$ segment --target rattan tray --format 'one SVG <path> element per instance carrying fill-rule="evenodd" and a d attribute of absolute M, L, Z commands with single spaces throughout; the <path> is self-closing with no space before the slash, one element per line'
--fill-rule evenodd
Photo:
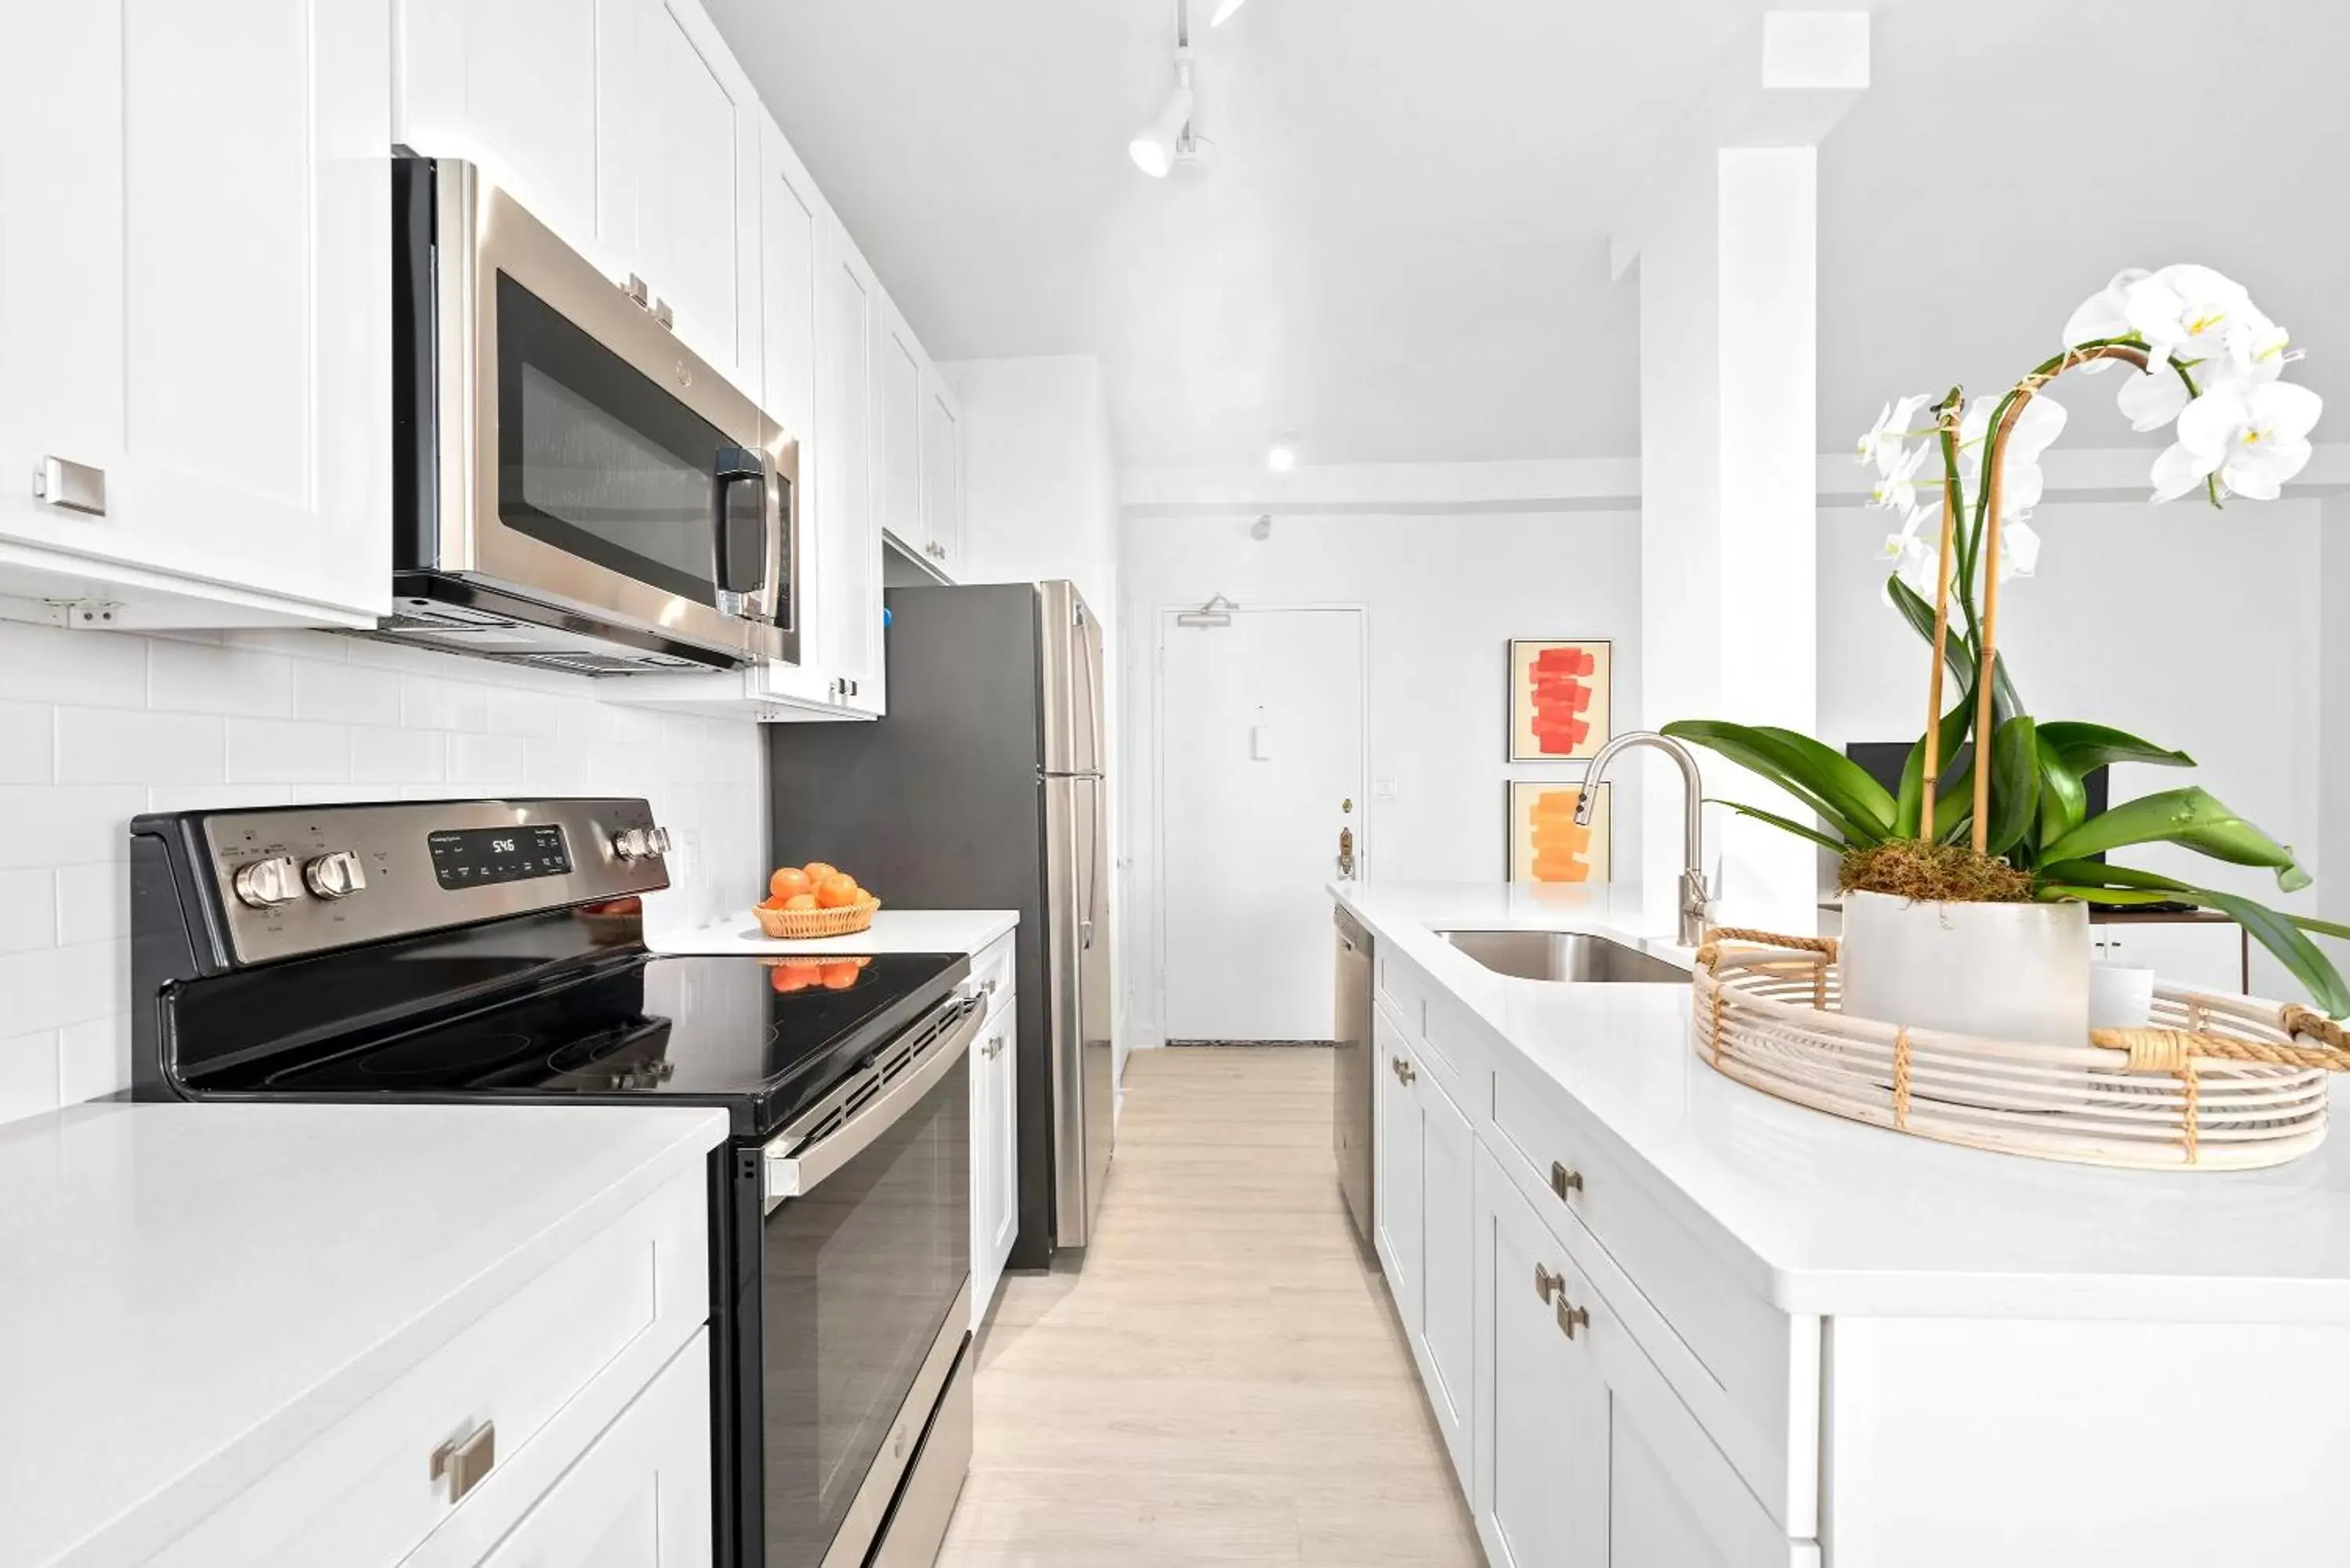
<path fill-rule="evenodd" d="M 2158 985 L 2148 1028 L 2097 1031 L 2077 1047 L 1981 1039 L 1842 1014 L 1835 940 L 1723 928 L 1709 932 L 1693 972 L 1692 1044 L 1699 1055 L 1722 1075 L 1783 1099 L 1857 1121 L 1950 1143 L 2060 1160 L 2127 1168 L 2235 1169 L 2279 1165 L 2316 1148 L 2327 1133 L 2328 1072 L 2350 1069 L 2342 1027 L 2305 1008 Z"/>
<path fill-rule="evenodd" d="M 765 936 L 778 940 L 811 940 L 855 934 L 869 929 L 880 901 L 868 895 L 853 905 L 810 910 L 786 910 L 754 905 L 754 911 Z"/>

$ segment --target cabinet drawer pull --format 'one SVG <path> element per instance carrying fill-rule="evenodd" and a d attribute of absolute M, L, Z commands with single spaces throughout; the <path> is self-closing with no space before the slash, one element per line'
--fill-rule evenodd
<path fill-rule="evenodd" d="M 1537 1261 L 1534 1269 L 1535 1294 L 1546 1304 L 1552 1301 L 1555 1293 L 1563 1297 L 1565 1280 L 1563 1273 L 1550 1271 Z"/>
<path fill-rule="evenodd" d="M 1572 1192 L 1581 1192 L 1584 1189 L 1584 1179 L 1579 1171 L 1566 1168 L 1561 1162 L 1554 1161 L 1551 1167 L 1549 1183 L 1555 1195 L 1564 1200 Z"/>
<path fill-rule="evenodd" d="M 32 494 L 50 505 L 95 516 L 107 514 L 106 472 L 101 468 L 45 454 L 32 475 Z"/>
<path fill-rule="evenodd" d="M 430 1461 L 430 1478 L 437 1480 L 445 1474 L 449 1480 L 449 1501 L 453 1504 L 460 1501 L 486 1477 L 494 1464 L 494 1421 L 486 1421 L 463 1438 L 444 1442 L 433 1450 Z"/>
<path fill-rule="evenodd" d="M 1416 1081 L 1417 1074 L 1408 1058 L 1399 1057 L 1394 1059 L 1393 1068 L 1400 1083 L 1408 1085 Z"/>
<path fill-rule="evenodd" d="M 1590 1319 L 1586 1308 L 1570 1305 L 1562 1289 L 1556 1302 L 1556 1319 L 1559 1329 L 1567 1339 L 1575 1340 L 1578 1327 L 1587 1327 Z"/>

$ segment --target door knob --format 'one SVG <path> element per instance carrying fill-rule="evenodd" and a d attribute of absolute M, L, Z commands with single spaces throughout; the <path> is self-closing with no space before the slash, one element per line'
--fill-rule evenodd
<path fill-rule="evenodd" d="M 1338 836 L 1337 872 L 1340 878 L 1352 878 L 1355 874 L 1355 839 L 1351 827 L 1342 827 Z"/>

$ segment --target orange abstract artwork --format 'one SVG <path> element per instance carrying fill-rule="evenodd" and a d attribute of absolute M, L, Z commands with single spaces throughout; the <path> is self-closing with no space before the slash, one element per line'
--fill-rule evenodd
<path fill-rule="evenodd" d="M 1575 824 L 1574 815 L 1582 786 L 1576 782 L 1512 781 L 1509 785 L 1510 881 L 1568 884 L 1607 881 L 1611 876 L 1611 784 L 1601 784 L 1592 820 L 1587 826 Z"/>
<path fill-rule="evenodd" d="M 1571 760 L 1589 757 L 1610 738 L 1611 645 L 1606 641 L 1543 641 L 1521 639 L 1510 642 L 1511 690 L 1511 761 Z"/>

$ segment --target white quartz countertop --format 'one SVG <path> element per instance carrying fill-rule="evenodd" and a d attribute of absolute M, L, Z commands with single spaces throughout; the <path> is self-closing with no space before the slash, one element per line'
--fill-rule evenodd
<path fill-rule="evenodd" d="M 7 1563 L 137 1562 L 247 1487 L 500 1301 L 726 1138 L 726 1115 L 716 1108 L 96 1104 L 0 1126 L 0 1540 Z"/>
<path fill-rule="evenodd" d="M 1333 884 L 1331 893 L 1475 1013 L 1533 1069 L 1582 1106 L 1657 1181 L 1691 1227 L 1742 1254 L 1760 1291 L 1789 1311 L 1829 1314 L 1976 1315 L 2284 1322 L 2350 1322 L 2350 1158 L 2339 1139 L 2283 1168 L 2251 1172 L 2135 1172 L 2082 1167 L 1958 1147 L 1844 1120 L 1773 1098 L 1714 1073 L 1689 1046 L 1689 988 L 1676 984 L 1561 984 L 1496 975 L 1432 935 L 1435 929 L 1590 929 L 1687 964 L 1670 937 L 1670 905 L 1623 886 L 1580 891 L 1443 884 Z"/>
<path fill-rule="evenodd" d="M 749 910 L 690 930 L 648 935 L 647 944 L 657 951 L 678 954 L 747 955 L 928 953 L 977 953 L 1017 926 L 1017 912 L 1010 909 L 952 910 L 894 909 L 885 907 L 876 913 L 872 927 L 864 933 L 810 940 L 777 940 L 766 937 Z"/>

